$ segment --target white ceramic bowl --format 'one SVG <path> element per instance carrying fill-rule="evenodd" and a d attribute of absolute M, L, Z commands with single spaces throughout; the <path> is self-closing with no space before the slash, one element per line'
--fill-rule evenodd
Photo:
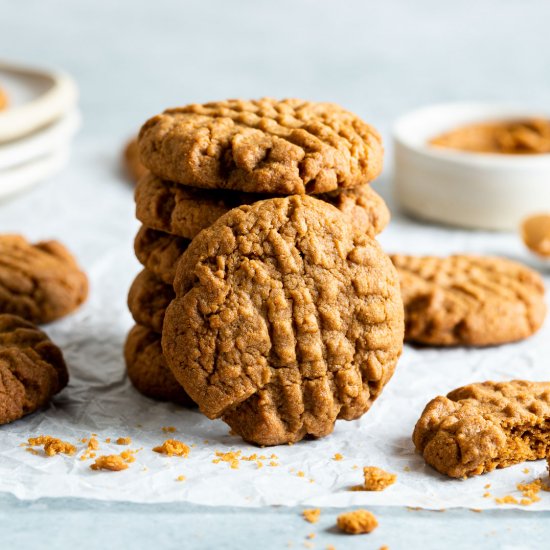
<path fill-rule="evenodd" d="M 426 107 L 405 115 L 396 122 L 393 133 L 395 149 L 394 192 L 397 200 L 406 212 L 427 220 L 471 228 L 498 230 L 515 230 L 523 218 L 531 213 L 550 208 L 550 154 L 516 155 L 475 153 L 441 149 L 429 146 L 429 140 L 447 131 L 472 123 L 500 120 L 512 120 L 544 117 L 550 119 L 550 113 L 539 110 L 495 104 L 471 103 L 453 103 Z"/>

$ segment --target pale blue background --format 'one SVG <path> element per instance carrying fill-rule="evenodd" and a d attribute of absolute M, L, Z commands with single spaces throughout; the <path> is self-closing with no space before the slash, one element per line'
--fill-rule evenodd
<path fill-rule="evenodd" d="M 516 101 L 544 105 L 550 96 L 550 2 L 543 0 L 486 0 L 451 2 L 440 0 L 340 0 L 152 1 L 0 0 L 0 56 L 8 60 L 61 67 L 74 75 L 80 87 L 84 123 L 71 161 L 71 177 L 96 178 L 98 194 L 87 191 L 82 200 L 105 201 L 104 219 L 87 220 L 83 210 L 83 222 L 90 225 L 90 246 L 94 246 L 93 223 L 116 224 L 123 216 L 111 208 L 106 190 L 111 181 L 120 180 L 118 168 L 120 144 L 149 116 L 168 106 L 227 97 L 290 96 L 336 101 L 365 117 L 383 132 L 389 153 L 384 176 L 375 186 L 387 197 L 391 173 L 391 149 L 388 132 L 396 116 L 416 106 L 438 101 L 474 99 Z M 507 511 L 475 513 L 464 509 L 437 513 L 387 508 L 375 509 L 381 528 L 367 537 L 345 537 L 333 531 L 336 510 L 323 510 L 321 521 L 315 527 L 301 520 L 299 509 L 237 510 L 180 505 L 148 505 L 109 504 L 68 499 L 21 502 L 8 495 L 0 495 L 0 548 L 196 548 L 285 548 L 290 541 L 293 548 L 304 548 L 305 535 L 315 531 L 314 548 L 378 548 L 385 543 L 391 548 L 548 548 L 550 537 L 550 514 Z M 61 223 L 58 217 L 47 216 L 48 202 L 45 198 L 42 215 L 44 233 L 54 233 Z M 55 197 L 55 185 L 73 186 L 78 194 L 78 181 L 68 182 L 64 175 L 47 184 Z M 2 227 L 3 232 L 24 227 Z"/>

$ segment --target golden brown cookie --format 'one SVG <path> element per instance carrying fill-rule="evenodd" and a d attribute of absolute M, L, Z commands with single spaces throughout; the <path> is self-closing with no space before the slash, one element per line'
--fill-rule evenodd
<path fill-rule="evenodd" d="M 9 423 L 35 411 L 47 404 L 52 397 L 68 384 L 68 372 L 61 351 L 49 339 L 46 335 L 30 322 L 14 315 L 0 313 L 0 424 Z"/>
<path fill-rule="evenodd" d="M 63 245 L 56 241 L 45 241 L 33 245 L 20 235 L 0 235 L 0 313 L 13 313 L 38 324 L 45 323 L 55 320 L 71 312 L 85 301 L 88 291 L 87 276 L 80 270 L 74 258 Z"/>
<path fill-rule="evenodd" d="M 168 368 L 162 354 L 161 341 L 161 335 L 143 326 L 135 325 L 128 334 L 124 349 L 124 353 L 128 376 L 135 388 L 145 396 L 162 401 L 169 401 L 186 406 L 193 406 L 194 404 Z"/>
<path fill-rule="evenodd" d="M 287 198 L 271 199 L 232 210 L 195 237 L 179 263 L 174 285 L 176 296 L 167 309 L 163 329 L 163 347 L 167 361 L 175 376 L 209 418 L 221 417 L 246 440 L 265 446 L 298 441 L 307 435 L 321 437 L 331 433 L 336 419 L 355 420 L 367 411 L 392 375 L 402 348 L 403 332 L 403 312 L 397 275 L 391 263 L 373 238 L 355 233 L 336 208 L 314 198 L 296 195 Z"/>
<path fill-rule="evenodd" d="M 123 151 L 123 161 L 125 169 L 132 182 L 136 183 L 149 172 L 140 161 L 137 140 L 137 138 L 132 138 L 126 145 Z"/>
<path fill-rule="evenodd" d="M 218 218 L 233 208 L 268 198 L 265 195 L 232 191 L 200 189 L 164 181 L 150 173 L 141 179 L 136 188 L 136 217 L 146 226 L 172 234 L 192 239 L 203 229 L 209 226 Z M 351 189 L 316 195 L 316 197 L 332 204 L 338 208 L 358 231 L 374 236 L 380 233 L 389 222 L 390 214 L 385 202 L 369 185 L 365 184 Z"/>
<path fill-rule="evenodd" d="M 539 329 L 545 317 L 544 286 L 542 279 L 537 273 L 522 265 L 502 258 L 461 255 L 444 257 L 392 255 L 391 259 L 398 270 L 405 309 L 405 340 L 424 344 L 441 346 L 462 345 L 478 346 L 495 345 L 520 340 L 531 335 Z"/>
<path fill-rule="evenodd" d="M 156 332 L 161 333 L 165 311 L 171 301 L 175 295 L 172 286 L 165 283 L 150 271 L 143 269 L 135 279 L 130 289 L 128 296 L 128 307 L 133 317 L 137 324 L 142 325 Z"/>
<path fill-rule="evenodd" d="M 529 217 L 522 221 L 521 232 L 522 238 L 526 246 L 533 252 L 543 258 L 550 258 L 550 213 L 541 213 Z"/>
<path fill-rule="evenodd" d="M 190 243 L 189 239 L 178 237 L 159 231 L 142 226 L 136 236 L 134 243 L 135 254 L 140 263 L 164 282 L 168 284 L 172 284 L 174 278 L 177 265 L 179 259 Z"/>
<path fill-rule="evenodd" d="M 354 114 L 333 103 L 317 103 L 294 99 L 279 100 L 264 98 L 259 100 L 230 100 L 170 109 L 146 122 L 140 132 L 138 140 L 141 159 L 145 166 L 162 179 L 203 188 L 218 189 L 231 189 L 249 192 L 280 194 L 324 193 L 338 189 L 354 187 L 371 181 L 381 173 L 383 150 L 379 133 Z"/>
<path fill-rule="evenodd" d="M 9 103 L 7 94 L 6 93 L 1 87 L 0 90 L 0 111 L 6 109 Z"/>
<path fill-rule="evenodd" d="M 413 442 L 428 464 L 444 474 L 456 478 L 473 476 L 529 460 L 544 459 L 550 452 L 550 382 L 534 382 L 515 380 L 507 382 L 487 382 L 468 385 L 450 392 L 447 397 L 439 396 L 428 403 L 416 425 L 413 436 Z"/>

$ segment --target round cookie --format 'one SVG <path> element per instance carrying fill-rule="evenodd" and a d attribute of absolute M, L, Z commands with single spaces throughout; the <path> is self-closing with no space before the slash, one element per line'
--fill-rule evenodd
<path fill-rule="evenodd" d="M 221 216 L 233 208 L 268 198 L 264 195 L 232 191 L 200 189 L 164 181 L 149 172 L 137 185 L 135 194 L 136 206 L 136 216 L 145 226 L 176 235 L 191 239 Z M 332 204 L 338 208 L 358 231 L 374 236 L 380 233 L 389 222 L 390 214 L 385 202 L 372 188 L 368 183 L 354 188 L 317 195 L 316 197 Z"/>
<path fill-rule="evenodd" d="M 544 284 L 540 276 L 532 270 L 518 263 L 501 258 L 460 255 L 444 257 L 394 255 L 390 257 L 398 270 L 405 310 L 405 340 L 429 345 L 444 346 L 462 345 L 471 346 L 482 346 L 502 344 L 526 338 L 539 329 L 545 317 Z"/>
<path fill-rule="evenodd" d="M 142 226 L 136 236 L 134 243 L 134 248 L 136 256 L 140 263 L 164 282 L 168 284 L 172 284 L 179 259 L 190 243 L 189 239 L 178 237 L 143 226 Z"/>
<path fill-rule="evenodd" d="M 147 121 L 141 129 L 138 140 L 141 160 L 149 170 L 163 179 L 202 188 L 225 189 L 274 194 L 314 194 L 358 186 L 376 178 L 382 170 L 383 150 L 379 133 L 354 114 L 335 104 L 309 102 L 297 99 L 274 100 L 270 97 L 257 100 L 232 100 L 192 105 L 167 110 Z"/>
<path fill-rule="evenodd" d="M 286 198 L 270 199 L 232 210 L 195 237 L 179 263 L 174 285 L 176 295 L 165 315 L 162 343 L 166 359 L 175 376 L 204 413 L 211 418 L 221 417 L 246 440 L 263 446 L 295 442 L 307 436 L 322 437 L 331 433 L 336 419 L 355 420 L 367 411 L 392 375 L 402 349 L 403 337 L 403 310 L 396 270 L 373 238 L 355 233 L 335 207 L 311 197 L 295 195 Z"/>
<path fill-rule="evenodd" d="M 68 384 L 68 372 L 61 351 L 49 339 L 46 335 L 30 322 L 14 315 L 0 313 L 0 425 L 11 422 L 33 412 L 47 404 L 52 397 Z"/>
<path fill-rule="evenodd" d="M 194 406 L 193 402 L 175 378 L 166 364 L 162 354 L 161 341 L 161 335 L 142 326 L 136 324 L 128 334 L 124 349 L 124 353 L 128 376 L 135 388 L 145 396 L 162 401 L 169 401 L 186 406 Z"/>
<path fill-rule="evenodd" d="M 45 323 L 55 320 L 71 312 L 85 301 L 88 291 L 87 276 L 80 270 L 75 260 L 65 247 L 56 241 L 41 242 L 33 245 L 20 235 L 0 235 L 0 313 L 12 313 L 38 324 Z"/>
<path fill-rule="evenodd" d="M 131 286 L 128 296 L 128 306 L 133 318 L 137 324 L 144 326 L 160 334 L 161 333 L 165 311 L 171 301 L 175 296 L 172 286 L 165 283 L 150 271 L 144 268 L 137 276 Z"/>
<path fill-rule="evenodd" d="M 123 151 L 123 161 L 125 170 L 132 182 L 136 183 L 149 172 L 140 161 L 138 147 L 137 138 L 132 138 L 126 145 Z"/>

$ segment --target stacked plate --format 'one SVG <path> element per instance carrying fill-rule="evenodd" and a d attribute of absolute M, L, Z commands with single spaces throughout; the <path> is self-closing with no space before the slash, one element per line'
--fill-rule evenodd
<path fill-rule="evenodd" d="M 80 116 L 77 107 L 77 89 L 73 80 L 65 74 L 4 64 L 0 62 L 0 90 L 7 98 L 7 104 L 0 112 L 0 199 L 29 187 L 51 176 L 63 168 L 67 161 L 71 141 L 80 123 Z"/>

